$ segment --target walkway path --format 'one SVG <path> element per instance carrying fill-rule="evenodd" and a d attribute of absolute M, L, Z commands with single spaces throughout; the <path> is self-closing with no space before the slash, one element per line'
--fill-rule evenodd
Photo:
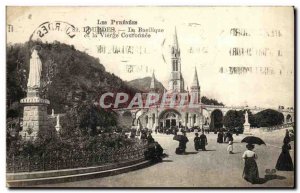
<path fill-rule="evenodd" d="M 263 184 L 253 185 L 242 179 L 243 166 L 242 155 L 245 150 L 245 144 L 240 142 L 244 135 L 234 136 L 234 152 L 236 153 L 231 155 L 226 152 L 227 144 L 216 144 L 216 135 L 212 133 L 208 134 L 208 151 L 204 152 L 195 152 L 193 144 L 194 133 L 188 133 L 188 137 L 190 141 L 187 145 L 187 149 L 188 155 L 176 155 L 174 152 L 179 142 L 172 140 L 173 135 L 153 134 L 153 136 L 162 146 L 169 157 L 165 158 L 163 162 L 144 169 L 109 177 L 66 183 L 43 185 L 40 186 L 59 187 L 278 187 L 287 186 L 292 187 L 294 180 L 294 172 L 277 172 L 278 178 L 270 180 Z M 258 155 L 258 164 L 260 177 L 264 177 L 266 169 L 273 169 L 281 151 L 281 143 L 284 136 L 278 136 L 277 140 L 273 138 L 269 141 L 265 138 L 265 142 L 273 146 L 256 146 L 255 150 Z M 294 161 L 294 151 L 290 151 L 291 155 Z"/>

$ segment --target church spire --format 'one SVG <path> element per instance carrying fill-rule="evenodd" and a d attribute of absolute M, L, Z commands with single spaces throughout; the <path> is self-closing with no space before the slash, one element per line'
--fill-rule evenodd
<path fill-rule="evenodd" d="M 195 100 L 192 102 L 200 103 L 200 87 L 198 79 L 197 70 L 195 66 L 195 69 L 194 78 L 192 84 L 190 88 L 191 88 L 191 92 L 194 98 L 193 100 Z"/>
<path fill-rule="evenodd" d="M 154 69 L 153 71 L 150 85 L 150 91 L 155 91 L 155 78 Z"/>
<path fill-rule="evenodd" d="M 199 88 L 200 87 L 199 84 L 197 72 L 197 70 L 195 66 L 194 78 L 192 83 L 191 88 Z"/>
<path fill-rule="evenodd" d="M 175 48 L 178 52 L 179 51 L 179 47 L 177 35 L 177 30 L 175 25 L 175 32 L 173 36 L 173 42 L 174 50 Z"/>
<path fill-rule="evenodd" d="M 177 34 L 177 30 L 175 26 L 175 32 L 173 36 L 173 44 L 171 48 L 171 71 L 169 83 L 169 90 L 174 92 L 183 92 L 184 90 L 184 80 L 181 73 L 181 65 L 180 50 L 178 42 Z"/>

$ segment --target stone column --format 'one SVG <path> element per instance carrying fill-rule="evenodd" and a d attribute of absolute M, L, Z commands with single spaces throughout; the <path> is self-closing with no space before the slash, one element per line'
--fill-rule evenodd
<path fill-rule="evenodd" d="M 199 126 L 199 114 L 196 114 L 196 119 L 195 126 Z"/>
<path fill-rule="evenodd" d="M 203 116 L 201 115 L 199 115 L 198 121 L 199 121 L 198 125 L 200 128 L 201 130 L 203 126 Z"/>
<path fill-rule="evenodd" d="M 191 123 L 191 127 L 194 127 L 195 126 L 194 119 L 195 114 L 193 114 L 191 118 L 192 122 Z"/>
<path fill-rule="evenodd" d="M 192 116 L 190 114 L 188 118 L 189 120 L 188 126 L 189 128 L 192 127 Z"/>
<path fill-rule="evenodd" d="M 148 129 L 152 129 L 152 116 L 148 116 L 148 123 L 147 127 Z"/>

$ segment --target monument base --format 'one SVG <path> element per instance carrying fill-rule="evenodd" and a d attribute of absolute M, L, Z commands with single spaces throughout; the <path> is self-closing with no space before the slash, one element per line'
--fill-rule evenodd
<path fill-rule="evenodd" d="M 23 128 L 20 134 L 24 140 L 32 140 L 36 139 L 37 136 L 39 131 L 45 131 L 49 128 L 49 124 L 47 112 L 47 105 L 50 104 L 49 100 L 38 98 L 40 97 L 29 97 L 22 99 L 21 102 L 24 106 L 23 121 Z"/>
<path fill-rule="evenodd" d="M 246 135 L 252 135 L 250 128 L 250 124 L 244 124 L 244 130 L 243 134 Z"/>

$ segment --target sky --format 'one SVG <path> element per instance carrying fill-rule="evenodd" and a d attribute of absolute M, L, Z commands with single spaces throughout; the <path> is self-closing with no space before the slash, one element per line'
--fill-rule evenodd
<path fill-rule="evenodd" d="M 25 7 L 7 7 L 7 43 L 22 43 L 28 41 L 30 37 L 50 42 L 55 40 L 74 45 L 76 49 L 83 51 L 99 59 L 101 63 L 105 66 L 106 70 L 115 74 L 124 80 L 129 80 L 151 76 L 153 70 L 157 79 L 167 88 L 171 70 L 171 57 L 170 52 L 176 27 L 178 42 L 181 52 L 181 70 L 186 86 L 191 86 L 196 66 L 201 90 L 201 94 L 218 100 L 229 106 L 242 105 L 265 107 L 277 107 L 281 105 L 288 107 L 294 106 L 294 15 L 292 7 Z M 116 38 L 102 37 L 98 33 L 96 38 L 90 33 L 88 37 L 84 30 L 86 26 L 93 27 L 103 27 L 109 31 L 113 29 L 120 35 Z M 161 32 L 147 32 L 152 37 L 146 38 L 126 38 L 121 36 L 122 32 L 126 35 L 134 33 L 139 35 L 139 28 L 146 29 L 156 29 Z M 61 22 L 59 31 L 51 29 L 45 34 L 45 30 L 40 25 L 46 22 L 53 24 Z M 71 23 L 78 30 L 73 38 L 68 37 L 66 31 Z M 111 20 L 122 21 L 136 21 L 137 25 L 119 24 L 111 24 Z M 231 74 L 230 70 L 242 68 L 251 70 L 253 71 L 244 74 L 235 73 Z M 235 48 L 244 48 L 243 56 L 231 56 Z M 236 28 L 242 33 L 237 36 L 233 35 Z M 128 32 L 130 27 L 136 32 Z M 39 32 L 45 35 L 39 38 Z M 112 53 L 118 49 L 121 53 Z M 108 31 L 105 35 L 111 35 Z"/>

